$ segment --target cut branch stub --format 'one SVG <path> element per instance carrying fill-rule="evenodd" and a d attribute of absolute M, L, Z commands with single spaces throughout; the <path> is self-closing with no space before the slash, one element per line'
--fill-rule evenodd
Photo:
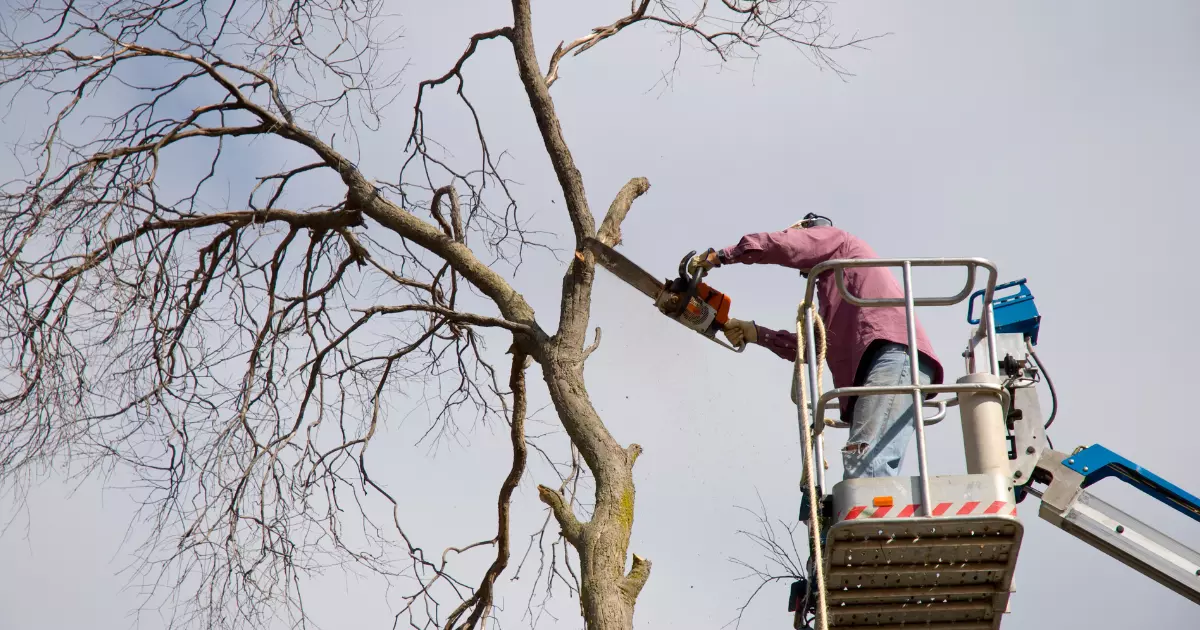
<path fill-rule="evenodd" d="M 560 493 L 543 485 L 538 485 L 539 499 L 550 507 L 555 518 L 559 524 L 564 538 L 574 545 L 578 545 L 582 538 L 583 526 L 575 516 Z"/>
<path fill-rule="evenodd" d="M 637 459 L 643 451 L 643 449 L 640 445 L 635 443 L 630 445 L 626 450 L 626 452 L 628 459 L 628 465 L 630 469 L 632 469 Z"/>
<path fill-rule="evenodd" d="M 650 181 L 644 177 L 638 177 L 632 179 L 624 185 L 612 202 L 597 234 L 597 240 L 611 247 L 621 243 L 621 226 L 631 208 L 634 201 L 650 190 Z"/>
<path fill-rule="evenodd" d="M 627 599 L 631 607 L 634 604 L 643 587 L 649 578 L 652 566 L 652 562 L 634 553 L 630 572 L 623 578 L 620 588 Z"/>

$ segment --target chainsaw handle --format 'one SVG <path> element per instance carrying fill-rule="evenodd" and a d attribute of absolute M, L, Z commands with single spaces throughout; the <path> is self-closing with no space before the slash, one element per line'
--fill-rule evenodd
<path fill-rule="evenodd" d="M 686 289 L 674 314 L 676 318 L 682 316 L 693 299 L 698 299 L 699 286 L 707 271 L 704 267 L 699 268 L 695 274 L 689 274 L 687 267 L 691 259 L 697 254 L 697 250 L 693 250 L 683 257 L 679 265 L 679 278 L 687 281 Z M 715 335 L 711 336 L 701 333 L 704 337 L 717 344 L 733 352 L 742 353 L 747 345 L 745 341 L 739 345 L 735 346 L 719 339 Z"/>
<path fill-rule="evenodd" d="M 740 345 L 736 346 L 730 344 L 715 337 L 709 337 L 706 335 L 702 335 L 721 346 L 736 353 L 742 353 L 748 344 L 744 341 Z"/>
<path fill-rule="evenodd" d="M 687 280 L 687 287 L 679 306 L 674 315 L 676 318 L 682 316 L 693 298 L 697 297 L 699 285 L 704 275 L 706 270 L 702 268 L 697 271 L 694 275 L 689 274 L 687 269 L 688 263 L 696 254 L 697 250 L 693 250 L 684 256 L 679 265 L 679 277 Z"/>
<path fill-rule="evenodd" d="M 687 268 L 687 265 L 691 258 L 696 255 L 697 251 L 693 249 L 691 252 L 684 256 L 679 265 L 678 273 L 680 278 L 688 278 L 689 276 Z"/>

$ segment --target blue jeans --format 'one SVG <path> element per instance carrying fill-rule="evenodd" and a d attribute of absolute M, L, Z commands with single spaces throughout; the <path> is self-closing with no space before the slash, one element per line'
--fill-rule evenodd
<path fill-rule="evenodd" d="M 915 432 L 913 424 L 913 401 L 910 393 L 863 396 L 857 398 L 852 415 L 852 422 L 846 446 L 842 452 L 844 471 L 843 479 L 895 476 L 899 474 L 909 444 Z M 862 386 L 891 386 L 912 384 L 908 346 L 889 342 L 873 350 Z M 925 357 L 919 357 L 918 366 L 921 384 L 930 384 L 934 370 Z"/>
<path fill-rule="evenodd" d="M 906 393 L 866 396 L 858 397 L 854 406 L 850 431 L 846 446 L 842 451 L 844 471 L 843 479 L 895 476 L 899 474 L 908 446 L 915 432 L 913 425 L 912 395 Z M 907 345 L 885 342 L 870 351 L 862 360 L 869 362 L 860 386 L 883 386 L 912 385 Z M 918 366 L 922 385 L 932 382 L 933 368 L 928 359 L 919 355 Z M 802 522 L 808 521 L 811 508 L 807 494 L 803 494 L 799 517 Z"/>

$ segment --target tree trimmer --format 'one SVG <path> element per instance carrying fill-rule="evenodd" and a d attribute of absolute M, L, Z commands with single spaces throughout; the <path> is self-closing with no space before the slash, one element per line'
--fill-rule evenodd
<path fill-rule="evenodd" d="M 692 251 L 681 260 L 677 278 L 660 281 L 605 244 L 595 239 L 588 239 L 585 246 L 595 255 L 598 263 L 622 280 L 651 298 L 660 312 L 725 348 L 740 353 L 745 349 L 745 343 L 735 346 L 718 339 L 716 335 L 728 321 L 731 299 L 702 281 L 707 270 L 699 269 L 692 273 L 688 269 L 688 263 L 697 252 Z"/>

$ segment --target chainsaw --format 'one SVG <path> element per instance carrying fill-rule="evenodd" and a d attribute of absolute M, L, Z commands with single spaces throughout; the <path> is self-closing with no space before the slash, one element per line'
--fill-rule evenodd
<path fill-rule="evenodd" d="M 716 335 L 729 320 L 730 298 L 702 281 L 707 271 L 701 268 L 694 273 L 688 272 L 688 262 L 697 253 L 693 250 L 681 260 L 677 278 L 660 281 L 605 244 L 595 239 L 587 239 L 586 246 L 595 256 L 598 263 L 622 280 L 651 298 L 660 312 L 725 348 L 740 353 L 745 349 L 745 343 L 735 346 L 718 339 Z"/>

